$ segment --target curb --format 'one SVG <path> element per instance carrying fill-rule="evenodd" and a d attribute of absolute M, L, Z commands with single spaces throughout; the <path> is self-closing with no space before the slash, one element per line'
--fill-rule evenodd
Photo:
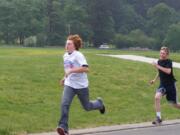
<path fill-rule="evenodd" d="M 153 125 L 152 126 L 151 122 L 145 122 L 145 123 L 129 124 L 120 125 L 110 126 L 105 126 L 94 128 L 80 129 L 74 130 L 70 130 L 70 134 L 73 135 L 81 135 L 90 134 L 97 133 L 110 132 L 124 130 L 141 129 L 145 128 L 149 128 L 158 127 Z M 180 119 L 176 119 L 178 120 L 168 120 L 163 122 L 161 126 L 168 126 L 180 124 Z M 55 132 L 51 132 L 47 133 L 43 133 L 29 134 L 27 135 L 59 135 Z"/>

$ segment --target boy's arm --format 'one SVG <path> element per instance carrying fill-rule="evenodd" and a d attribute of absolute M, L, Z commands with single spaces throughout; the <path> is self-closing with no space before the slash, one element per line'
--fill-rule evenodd
<path fill-rule="evenodd" d="M 89 70 L 88 66 L 81 66 L 83 67 L 79 67 L 73 68 L 68 70 L 65 76 L 66 76 L 66 77 L 72 73 L 81 73 L 85 72 L 85 73 L 89 72 Z"/>
<path fill-rule="evenodd" d="M 153 64 L 155 68 L 160 70 L 167 74 L 171 74 L 171 68 L 166 68 L 161 66 L 154 62 Z"/>
<path fill-rule="evenodd" d="M 157 80 L 158 78 L 159 80 L 159 73 L 157 73 L 154 79 L 150 81 L 150 84 L 154 84 Z"/>
<path fill-rule="evenodd" d="M 171 74 L 171 68 L 165 68 L 159 65 L 157 65 L 157 69 L 158 69 L 162 71 L 167 74 Z"/>
<path fill-rule="evenodd" d="M 89 72 L 89 70 L 88 66 L 84 66 L 80 67 L 74 68 L 68 70 L 65 74 L 64 77 L 59 81 L 61 82 L 59 82 L 62 87 L 64 84 L 65 78 L 69 76 L 67 75 L 70 75 L 72 73 L 80 73 L 87 72 L 85 73 Z"/>

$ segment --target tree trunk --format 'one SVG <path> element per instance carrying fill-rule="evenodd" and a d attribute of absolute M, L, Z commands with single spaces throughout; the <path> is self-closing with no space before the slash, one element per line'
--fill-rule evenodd
<path fill-rule="evenodd" d="M 52 16 L 53 8 L 53 0 L 47 0 L 47 15 L 48 19 L 47 34 L 47 45 L 51 45 L 51 37 L 53 33 L 53 20 Z"/>
<path fill-rule="evenodd" d="M 19 35 L 19 39 L 20 45 L 24 45 L 24 40 L 25 38 L 23 34 L 21 32 Z"/>
<path fill-rule="evenodd" d="M 9 44 L 9 35 L 8 31 L 5 35 L 5 43 L 8 44 Z"/>

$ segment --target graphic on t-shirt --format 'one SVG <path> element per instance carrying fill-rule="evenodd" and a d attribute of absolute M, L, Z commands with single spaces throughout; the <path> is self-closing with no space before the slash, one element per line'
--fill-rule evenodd
<path fill-rule="evenodd" d="M 74 66 L 73 62 L 69 60 L 65 60 L 67 61 L 64 61 L 64 69 L 67 70 L 73 68 Z"/>
<path fill-rule="evenodd" d="M 84 66 L 82 65 L 87 65 L 86 59 L 85 58 L 80 52 L 76 51 L 74 51 L 70 56 L 67 52 L 63 57 L 64 61 L 63 65 L 64 63 L 64 70 L 67 76 L 64 77 L 66 77 L 65 80 L 64 84 L 67 86 L 69 86 L 73 88 L 78 89 L 87 88 L 88 86 L 88 81 L 87 74 L 85 72 L 81 73 L 68 72 L 73 68 L 78 68 Z"/>

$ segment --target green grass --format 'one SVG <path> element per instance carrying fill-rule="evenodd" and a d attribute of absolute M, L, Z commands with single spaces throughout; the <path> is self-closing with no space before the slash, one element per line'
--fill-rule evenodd
<path fill-rule="evenodd" d="M 8 135 L 24 133 L 28 133 L 52 131 L 56 128 L 60 113 L 59 104 L 63 88 L 58 86 L 58 81 L 63 75 L 63 67 L 62 56 L 65 50 L 57 48 L 52 49 L 48 48 L 15 48 L 1 47 L 0 50 L 0 127 L 0 135 Z M 73 101 L 70 112 L 70 121 L 69 119 L 70 128 L 78 128 L 93 127 L 105 125 L 110 125 L 128 123 L 134 123 L 150 121 L 154 118 L 154 111 L 153 98 L 155 89 L 158 85 L 151 86 L 147 83 L 155 76 L 156 72 L 154 68 L 149 64 L 123 60 L 114 58 L 99 56 L 95 55 L 98 53 L 115 54 L 136 54 L 148 56 L 158 57 L 158 52 L 123 51 L 115 50 L 97 50 L 89 49 L 87 50 L 82 50 L 86 57 L 90 66 L 89 80 L 90 82 L 90 97 L 92 100 L 99 96 L 103 98 L 107 107 L 107 115 L 100 115 L 98 111 L 86 112 L 82 109 L 77 97 Z M 171 119 L 180 118 L 179 114 L 180 110 L 170 108 L 165 99 L 165 97 L 162 102 L 163 117 L 166 119 Z M 173 60 L 180 61 L 180 54 L 172 54 Z M 180 78 L 180 70 L 175 68 L 176 79 Z M 176 84 L 180 89 L 180 83 Z"/>

